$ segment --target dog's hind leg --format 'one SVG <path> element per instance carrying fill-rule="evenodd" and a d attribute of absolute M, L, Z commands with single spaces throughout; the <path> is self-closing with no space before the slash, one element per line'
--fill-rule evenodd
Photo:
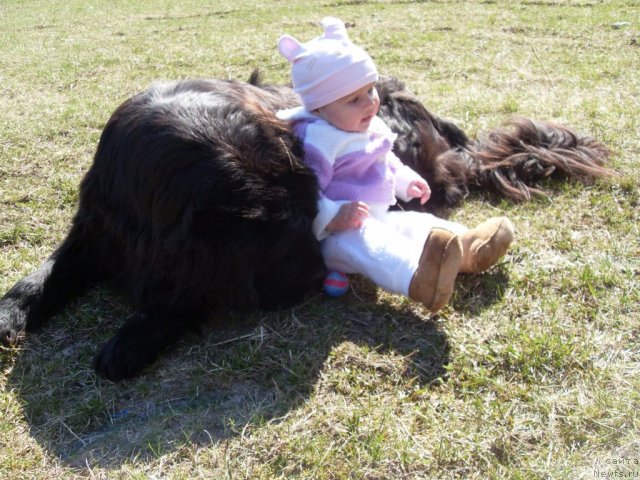
<path fill-rule="evenodd" d="M 132 314 L 116 334 L 103 347 L 94 360 L 93 365 L 98 374 L 112 381 L 117 381 L 137 376 L 143 368 L 153 363 L 159 355 L 178 341 L 190 327 L 202 320 L 196 313 L 160 311 L 142 311 Z"/>
<path fill-rule="evenodd" d="M 88 285 L 91 281 L 98 280 L 104 273 L 104 269 L 98 264 L 100 257 L 83 234 L 79 233 L 82 228 L 74 227 L 65 240 L 51 256 L 35 271 L 17 282 L 0 300 L 0 343 L 14 343 L 28 331 L 34 330 L 41 326 L 53 315 L 58 312 Z"/>

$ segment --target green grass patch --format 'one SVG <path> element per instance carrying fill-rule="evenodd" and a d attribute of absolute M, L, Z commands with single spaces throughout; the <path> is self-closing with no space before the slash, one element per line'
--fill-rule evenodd
<path fill-rule="evenodd" d="M 169 1 L 3 1 L 0 6 L 0 286 L 2 292 L 44 260 L 64 236 L 77 204 L 77 186 L 90 164 L 103 125 L 118 104 L 156 80 L 207 77 L 245 79 L 259 66 L 268 82 L 287 82 L 289 68 L 276 52 L 275 41 L 284 32 L 306 39 L 319 34 L 320 17 L 333 14 L 349 22 L 351 37 L 370 52 L 382 73 L 399 76 L 435 113 L 452 119 L 471 136 L 503 124 L 511 114 L 556 121 L 605 141 L 613 152 L 612 167 L 619 175 L 592 185 L 548 181 L 551 196 L 516 205 L 485 194 L 472 195 L 452 218 L 471 225 L 498 214 L 508 215 L 516 226 L 517 243 L 499 266 L 483 275 L 461 277 L 450 305 L 434 318 L 408 300 L 379 291 L 370 283 L 354 277 L 350 295 L 335 300 L 319 296 L 290 311 L 216 319 L 232 326 L 207 328 L 202 338 L 187 338 L 139 378 L 113 385 L 94 376 L 90 359 L 131 312 L 125 300 L 107 287 L 93 289 L 18 347 L 0 349 L 0 478 L 335 479 L 343 478 L 586 479 L 598 472 L 617 472 L 611 460 L 634 459 L 640 428 L 640 253 L 639 208 L 640 148 L 639 5 L 631 1 L 592 2 L 583 0 L 430 2 L 362 1 L 327 2 Z"/>

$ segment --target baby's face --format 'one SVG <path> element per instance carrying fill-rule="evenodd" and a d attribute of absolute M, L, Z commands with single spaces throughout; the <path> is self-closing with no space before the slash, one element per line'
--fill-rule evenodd
<path fill-rule="evenodd" d="M 337 128 L 349 132 L 363 132 L 367 130 L 371 121 L 377 113 L 379 108 L 380 102 L 378 94 L 373 83 L 372 83 L 352 93 L 316 110 L 316 114 Z"/>

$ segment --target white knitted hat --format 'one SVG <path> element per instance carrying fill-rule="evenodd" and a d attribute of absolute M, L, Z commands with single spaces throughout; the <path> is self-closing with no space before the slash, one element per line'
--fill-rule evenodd
<path fill-rule="evenodd" d="M 278 42 L 278 49 L 281 55 L 292 64 L 291 75 L 294 91 L 301 97 L 303 104 L 309 112 L 335 101 L 369 84 L 377 82 L 378 76 L 374 62 L 363 49 L 353 44 L 348 36 L 343 21 L 333 17 L 325 17 L 322 21 L 324 34 L 306 43 L 302 43 L 288 35 L 281 36 Z"/>

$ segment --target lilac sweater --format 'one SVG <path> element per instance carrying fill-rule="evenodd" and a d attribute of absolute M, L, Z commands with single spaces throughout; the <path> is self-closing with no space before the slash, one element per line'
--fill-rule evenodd
<path fill-rule="evenodd" d="M 392 151 L 393 143 L 396 137 L 379 117 L 374 117 L 368 131 L 360 133 L 346 132 L 338 129 L 319 117 L 310 113 L 302 108 L 295 108 L 278 112 L 278 117 L 293 124 L 294 133 L 303 140 L 305 154 L 304 161 L 317 175 L 321 192 L 318 215 L 314 221 L 313 230 L 318 239 L 326 238 L 329 234 L 324 228 L 334 218 L 342 204 L 354 201 L 361 201 L 375 207 L 388 207 L 396 203 L 396 196 L 406 201 L 410 199 L 406 194 L 410 182 L 421 178 L 417 173 L 402 163 Z"/>

